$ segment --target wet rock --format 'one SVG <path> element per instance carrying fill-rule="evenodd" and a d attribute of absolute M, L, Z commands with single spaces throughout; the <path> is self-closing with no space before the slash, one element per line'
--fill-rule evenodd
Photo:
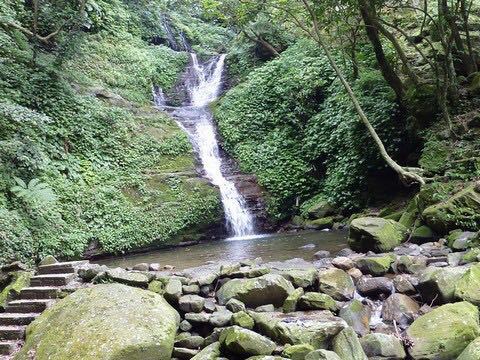
<path fill-rule="evenodd" d="M 365 274 L 370 274 L 374 276 L 381 276 L 389 272 L 391 265 L 395 261 L 395 257 L 392 253 L 380 256 L 368 256 L 360 258 L 355 261 L 357 267 Z"/>
<path fill-rule="evenodd" d="M 149 271 L 149 264 L 147 263 L 138 263 L 140 264 L 135 264 L 132 269 L 138 271 L 142 271 L 144 272 Z"/>
<path fill-rule="evenodd" d="M 198 313 L 202 311 L 205 303 L 205 299 L 197 295 L 184 295 L 179 298 L 178 305 L 179 305 L 179 309 L 184 312 L 193 312 Z"/>
<path fill-rule="evenodd" d="M 196 355 L 191 359 L 193 360 L 217 360 L 220 356 L 220 348 L 221 346 L 219 342 L 215 342 L 207 346 Z"/>
<path fill-rule="evenodd" d="M 324 293 L 330 296 L 334 299 L 340 301 L 346 301 L 352 299 L 355 291 L 355 286 L 351 277 L 344 271 L 340 269 L 334 268 L 319 271 L 318 276 L 319 290 Z"/>
<path fill-rule="evenodd" d="M 232 298 L 226 304 L 226 308 L 232 312 L 234 313 L 247 310 L 246 309 L 245 304 L 242 302 L 236 299 Z"/>
<path fill-rule="evenodd" d="M 396 336 L 384 334 L 376 333 L 368 334 L 359 340 L 365 353 L 369 358 L 379 359 L 398 360 L 402 360 L 406 358 L 406 353 L 404 348 L 400 340 Z"/>
<path fill-rule="evenodd" d="M 366 276 L 362 276 L 358 281 L 356 285 L 358 291 L 362 296 L 366 296 L 376 298 L 383 296 L 387 296 L 391 294 L 394 288 L 392 280 L 384 277 L 380 277 L 372 278 Z"/>
<path fill-rule="evenodd" d="M 255 324 L 253 318 L 244 311 L 239 311 L 241 312 L 234 313 L 231 320 L 232 320 L 232 324 L 235 325 L 248 329 L 252 330 L 253 329 Z"/>
<path fill-rule="evenodd" d="M 411 276 L 403 274 L 401 275 L 396 275 L 393 279 L 393 283 L 395 288 L 397 292 L 404 294 L 412 294 L 416 293 L 416 290 L 414 285 L 418 284 L 418 279 L 417 279 L 412 276 Z"/>
<path fill-rule="evenodd" d="M 252 313 L 250 314 L 254 319 L 259 332 L 280 343 L 285 344 L 299 344 L 306 343 L 318 348 L 326 346 L 334 336 L 347 326 L 344 320 L 334 316 L 328 311 L 312 311 L 308 312 L 297 312 L 285 314 L 277 312 L 273 313 Z"/>
<path fill-rule="evenodd" d="M 394 321 L 401 326 L 406 326 L 410 324 L 416 317 L 419 311 L 420 306 L 413 300 L 409 297 L 402 294 L 397 293 L 391 295 L 384 303 L 382 310 L 382 318 L 387 321 Z"/>
<path fill-rule="evenodd" d="M 220 304 L 226 304 L 230 299 L 234 298 L 243 302 L 248 306 L 253 307 L 269 304 L 273 304 L 278 307 L 282 305 L 285 300 L 294 290 L 292 284 L 280 275 L 274 274 L 268 274 L 257 278 L 249 279 L 236 279 L 226 282 L 217 292 L 217 297 Z"/>
<path fill-rule="evenodd" d="M 172 304 L 177 304 L 182 294 L 182 284 L 180 280 L 173 278 L 168 281 L 168 282 L 165 287 L 164 296 L 167 301 Z"/>
<path fill-rule="evenodd" d="M 321 250 L 317 252 L 316 252 L 313 256 L 315 260 L 319 260 L 325 258 L 330 258 L 331 256 L 331 255 L 330 251 L 325 250 Z"/>
<path fill-rule="evenodd" d="M 268 305 L 263 305 L 256 308 L 255 309 L 256 312 L 271 312 L 275 311 L 275 309 L 274 305 L 270 304 L 266 304 Z"/>
<path fill-rule="evenodd" d="M 284 303 L 282 308 L 285 313 L 292 312 L 296 310 L 298 302 L 303 295 L 304 295 L 304 291 L 303 288 L 297 288 L 288 296 Z"/>
<path fill-rule="evenodd" d="M 212 314 L 209 320 L 210 324 L 215 327 L 223 327 L 229 325 L 231 321 L 233 313 L 227 310 L 221 310 L 223 311 L 219 311 Z"/>
<path fill-rule="evenodd" d="M 363 336 L 369 333 L 370 331 L 371 308 L 358 300 L 353 300 L 344 307 L 339 310 L 339 316 L 346 321 L 346 322 L 358 335 Z"/>
<path fill-rule="evenodd" d="M 332 260 L 332 265 L 335 266 L 335 267 L 346 271 L 352 269 L 355 265 L 353 260 L 348 257 L 337 257 Z"/>
<path fill-rule="evenodd" d="M 327 310 L 334 311 L 338 310 L 338 306 L 335 301 L 332 297 L 326 294 L 315 292 L 308 292 L 301 296 L 298 303 L 299 308 L 303 310 Z"/>
<path fill-rule="evenodd" d="M 338 257 L 348 257 L 352 255 L 356 254 L 354 251 L 347 247 L 345 248 L 340 250 L 336 255 Z"/>
<path fill-rule="evenodd" d="M 392 266 L 396 273 L 404 273 L 413 274 L 418 272 L 426 268 L 427 264 L 427 258 L 423 256 L 414 256 L 404 255 L 398 257 Z"/>
<path fill-rule="evenodd" d="M 305 360 L 343 360 L 334 352 L 322 349 L 320 349 L 309 353 L 305 358 Z"/>
<path fill-rule="evenodd" d="M 476 264 L 471 267 L 461 277 L 455 285 L 455 292 L 454 294 L 456 298 L 471 302 L 475 305 L 480 306 L 480 264 Z"/>
<path fill-rule="evenodd" d="M 349 243 L 351 248 L 356 251 L 367 252 L 365 251 L 386 252 L 392 250 L 406 239 L 408 231 L 406 227 L 399 223 L 393 220 L 389 220 L 381 218 L 368 217 L 354 219 L 350 224 Z"/>
<path fill-rule="evenodd" d="M 312 345 L 308 344 L 296 344 L 298 345 L 294 345 L 286 347 L 282 354 L 284 357 L 289 359 L 296 360 L 304 360 L 307 354 L 315 350 Z"/>
<path fill-rule="evenodd" d="M 415 320 L 411 326 L 407 329 L 407 335 L 411 341 L 412 345 L 409 349 L 410 356 L 415 360 L 427 359 L 444 360 L 456 359 L 468 345 L 472 341 L 480 335 L 479 314 L 478 308 L 467 302 L 461 302 L 457 303 L 443 305 L 422 316 Z"/>
<path fill-rule="evenodd" d="M 272 341 L 265 337 L 250 330 L 236 326 L 232 326 L 223 331 L 220 336 L 220 343 L 229 351 L 234 354 L 240 355 L 244 357 L 259 355 L 271 355 L 277 345 Z"/>
<path fill-rule="evenodd" d="M 455 288 L 456 284 L 468 269 L 467 267 L 440 268 L 428 267 L 419 274 L 419 282 L 417 286 L 417 289 L 421 295 L 423 300 L 428 303 L 434 302 L 441 303 L 451 302 L 454 298 Z"/>
<path fill-rule="evenodd" d="M 339 355 L 342 360 L 368 360 L 365 354 L 358 338 L 355 332 L 352 328 L 349 327 L 342 330 L 339 334 L 335 336 L 333 340 L 332 347 L 335 353 Z"/>

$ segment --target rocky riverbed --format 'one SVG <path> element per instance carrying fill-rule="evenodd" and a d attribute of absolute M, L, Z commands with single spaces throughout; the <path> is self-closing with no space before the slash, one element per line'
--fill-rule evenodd
<path fill-rule="evenodd" d="M 28 327 L 26 344 L 16 359 L 28 359 L 30 353 L 45 354 L 40 359 L 161 359 L 283 359 L 327 359 L 331 360 L 396 359 L 449 359 L 472 360 L 480 358 L 480 330 L 478 306 L 480 302 L 480 265 L 478 261 L 479 248 L 468 248 L 477 234 L 466 232 L 457 232 L 448 239 L 420 244 L 405 242 L 384 253 L 361 252 L 345 249 L 336 254 L 320 250 L 310 262 L 300 258 L 277 262 L 264 262 L 260 259 L 235 262 L 219 262 L 180 271 L 157 264 L 140 263 L 129 269 L 114 268 L 93 264 L 84 265 L 77 270 L 80 289 L 45 312 Z M 378 251 L 378 242 L 383 238 L 375 231 L 357 236 L 353 229 L 351 244 L 354 249 L 368 244 Z M 390 237 L 395 235 L 391 228 L 387 233 Z"/>

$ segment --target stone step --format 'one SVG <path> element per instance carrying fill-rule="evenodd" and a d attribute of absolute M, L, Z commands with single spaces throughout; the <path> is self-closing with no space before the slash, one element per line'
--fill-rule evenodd
<path fill-rule="evenodd" d="M 21 344 L 17 341 L 9 340 L 11 341 L 0 341 L 0 355 L 9 355 L 16 351 L 17 349 L 20 345 Z M 0 360 L 4 359 L 8 359 L 8 357 L 6 357 L 0 356 Z"/>
<path fill-rule="evenodd" d="M 30 324 L 36 317 L 40 315 L 39 313 L 0 313 L 0 326 L 21 326 Z"/>
<path fill-rule="evenodd" d="M 54 299 L 58 297 L 58 294 L 65 288 L 53 286 L 46 286 L 40 287 L 30 287 L 21 289 L 19 299 Z"/>
<path fill-rule="evenodd" d="M 81 261 L 65 262 L 52 264 L 48 265 L 42 265 L 38 267 L 38 274 L 42 275 L 55 274 L 61 274 L 74 273 L 76 268 L 80 266 L 88 264 L 90 262 L 87 260 L 83 260 Z"/>
<path fill-rule="evenodd" d="M 62 286 L 67 285 L 70 281 L 74 279 L 75 275 L 74 273 L 63 273 L 61 274 L 57 274 L 39 275 L 33 276 L 30 281 L 30 287 Z"/>
<path fill-rule="evenodd" d="M 5 310 L 6 313 L 40 313 L 44 311 L 48 306 L 52 300 L 42 299 L 44 300 L 17 300 L 9 302 L 6 307 Z"/>
<path fill-rule="evenodd" d="M 0 326 L 0 340 L 23 340 L 25 336 L 25 334 L 26 326 Z"/>

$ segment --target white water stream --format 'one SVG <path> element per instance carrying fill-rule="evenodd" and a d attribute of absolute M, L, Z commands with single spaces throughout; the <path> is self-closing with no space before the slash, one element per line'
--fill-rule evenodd
<path fill-rule="evenodd" d="M 222 172 L 223 162 L 220 152 L 211 113 L 208 108 L 209 104 L 217 99 L 221 89 L 225 60 L 225 55 L 218 56 L 203 64 L 199 62 L 196 54 L 191 54 L 191 65 L 187 72 L 186 86 L 190 101 L 190 105 L 177 108 L 173 111 L 173 115 L 178 119 L 180 125 L 188 134 L 201 162 L 207 178 L 219 188 L 228 228 L 234 237 L 244 237 L 254 234 L 254 220 L 246 205 L 245 200 L 236 188 L 234 183 L 225 178 Z M 160 91 L 154 91 L 155 103 L 160 107 L 164 100 L 158 101 L 156 94 L 164 94 Z"/>

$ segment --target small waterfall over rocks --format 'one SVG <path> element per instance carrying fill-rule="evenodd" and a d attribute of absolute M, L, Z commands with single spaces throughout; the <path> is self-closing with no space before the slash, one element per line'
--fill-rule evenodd
<path fill-rule="evenodd" d="M 165 106 L 166 100 L 161 89 L 155 86 L 153 92 L 155 105 L 170 112 L 184 131 L 188 134 L 197 155 L 203 167 L 204 176 L 219 188 L 225 215 L 227 227 L 234 237 L 241 237 L 253 235 L 255 231 L 254 218 L 247 206 L 245 200 L 236 187 L 234 182 L 227 179 L 222 171 L 224 164 L 220 151 L 213 121 L 208 105 L 218 97 L 222 84 L 222 76 L 224 71 L 225 55 L 216 56 L 204 63 L 200 63 L 196 54 L 191 53 L 191 66 L 186 72 L 185 83 L 189 99 L 188 103 L 180 107 L 171 107 Z"/>

